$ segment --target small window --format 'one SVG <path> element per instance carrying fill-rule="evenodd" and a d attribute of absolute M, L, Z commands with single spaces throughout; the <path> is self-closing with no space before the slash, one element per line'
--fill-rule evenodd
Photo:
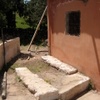
<path fill-rule="evenodd" d="M 80 35 L 80 11 L 70 11 L 72 12 L 68 12 L 66 15 L 66 30 L 68 34 L 78 36 Z"/>

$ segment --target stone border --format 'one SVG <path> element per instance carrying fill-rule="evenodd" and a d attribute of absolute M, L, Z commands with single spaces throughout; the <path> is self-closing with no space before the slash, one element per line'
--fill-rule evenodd
<path fill-rule="evenodd" d="M 48 63 L 52 66 L 63 72 L 67 74 L 72 74 L 77 72 L 77 69 L 73 67 L 72 66 L 62 62 L 56 58 L 52 57 L 54 56 L 46 55 L 48 56 L 43 56 L 41 57 L 44 61 Z"/>
<path fill-rule="evenodd" d="M 63 100 L 69 100 L 71 99 L 78 94 L 86 90 L 89 84 L 90 80 L 89 78 L 79 73 L 78 73 L 71 75 L 66 75 L 66 77 L 62 83 L 62 85 L 60 89 L 57 89 L 53 86 L 49 84 L 42 79 L 36 74 L 32 73 L 28 68 L 24 67 L 19 67 L 21 68 L 17 68 L 15 69 L 18 76 L 22 81 L 24 84 L 29 90 L 30 91 L 33 93 L 36 99 L 37 100 L 60 100 L 58 99 Z"/>
<path fill-rule="evenodd" d="M 37 100 L 57 100 L 59 97 L 58 89 L 54 88 L 54 87 L 43 80 L 44 79 L 38 78 L 40 77 L 36 74 L 33 74 L 33 73 L 29 71 L 30 70 L 25 67 L 20 68 L 22 67 L 18 68 L 15 69 L 18 76 L 23 82 L 26 87 L 33 93 L 36 99 Z"/>
<path fill-rule="evenodd" d="M 79 73 L 75 73 L 77 74 L 70 75 L 66 77 L 67 79 L 66 78 L 65 83 L 66 83 L 59 92 L 60 98 L 62 100 L 71 100 L 72 98 L 86 90 L 90 82 L 90 78 L 83 75 Z"/>

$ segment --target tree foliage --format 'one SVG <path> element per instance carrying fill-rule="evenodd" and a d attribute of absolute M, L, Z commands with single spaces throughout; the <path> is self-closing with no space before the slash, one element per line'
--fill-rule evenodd
<path fill-rule="evenodd" d="M 4 27 L 13 28 L 11 27 L 15 28 L 16 27 L 15 20 L 15 13 L 18 12 L 19 12 L 20 15 L 22 15 L 24 10 L 24 4 L 23 0 L 0 0 L 0 23 L 1 21 L 0 27 Z"/>
<path fill-rule="evenodd" d="M 44 10 L 46 6 L 46 1 L 48 0 L 32 0 L 26 4 L 26 9 L 24 14 L 27 22 L 28 22 L 30 26 L 31 26 L 35 29 L 39 21 Z M 42 23 L 42 26 L 45 26 L 46 24 L 46 14 Z"/>
<path fill-rule="evenodd" d="M 39 21 L 44 10 L 46 6 L 46 1 L 48 0 L 32 0 L 29 2 L 25 4 L 24 5 L 24 0 L 0 0 L 0 27 L 3 27 L 14 28 L 16 27 L 15 14 L 16 12 L 19 13 L 20 16 L 23 16 L 24 13 L 25 18 L 27 23 L 35 29 Z M 45 26 L 46 24 L 46 14 L 45 17 L 42 23 L 42 26 Z"/>
<path fill-rule="evenodd" d="M 1 28 L 6 26 L 7 21 L 6 23 L 6 17 L 0 10 L 0 26 Z"/>

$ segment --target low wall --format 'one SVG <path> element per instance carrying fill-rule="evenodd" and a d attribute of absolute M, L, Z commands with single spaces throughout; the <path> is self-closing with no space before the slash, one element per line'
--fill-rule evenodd
<path fill-rule="evenodd" d="M 5 63 L 7 63 L 13 58 L 19 54 L 20 54 L 20 39 L 18 38 L 14 38 L 16 39 L 12 39 L 5 42 Z M 0 47 L 0 69 L 1 71 L 3 64 L 4 66 L 4 54 L 3 45 L 1 42 Z"/>

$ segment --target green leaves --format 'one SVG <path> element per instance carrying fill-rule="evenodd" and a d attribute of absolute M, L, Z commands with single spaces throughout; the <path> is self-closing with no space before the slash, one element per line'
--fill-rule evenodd
<path fill-rule="evenodd" d="M 44 10 L 46 6 L 46 1 L 48 0 L 32 0 L 29 2 L 24 4 L 24 0 L 0 0 L 0 27 L 16 28 L 14 27 L 16 27 L 16 23 L 15 25 L 16 21 L 15 17 L 16 11 L 20 16 L 24 16 L 25 19 L 28 24 L 35 29 L 36 29 L 36 27 L 39 21 Z M 46 14 L 42 22 L 42 25 L 43 27 L 46 26 Z"/>
<path fill-rule="evenodd" d="M 15 12 L 18 12 L 22 17 L 24 10 L 24 1 L 22 0 L 0 0 L 0 27 L 8 27 L 13 28 L 11 27 L 15 28 L 16 27 L 15 24 Z"/>
<path fill-rule="evenodd" d="M 46 1 L 48 0 L 31 0 L 30 2 L 26 4 L 25 16 L 26 20 L 29 24 L 31 26 L 35 29 L 39 21 L 44 10 L 46 6 Z M 46 14 L 45 17 L 42 23 L 42 24 L 46 23 Z"/>
<path fill-rule="evenodd" d="M 0 28 L 6 27 L 6 22 L 7 24 L 6 20 L 6 16 L 2 13 L 0 11 Z"/>

